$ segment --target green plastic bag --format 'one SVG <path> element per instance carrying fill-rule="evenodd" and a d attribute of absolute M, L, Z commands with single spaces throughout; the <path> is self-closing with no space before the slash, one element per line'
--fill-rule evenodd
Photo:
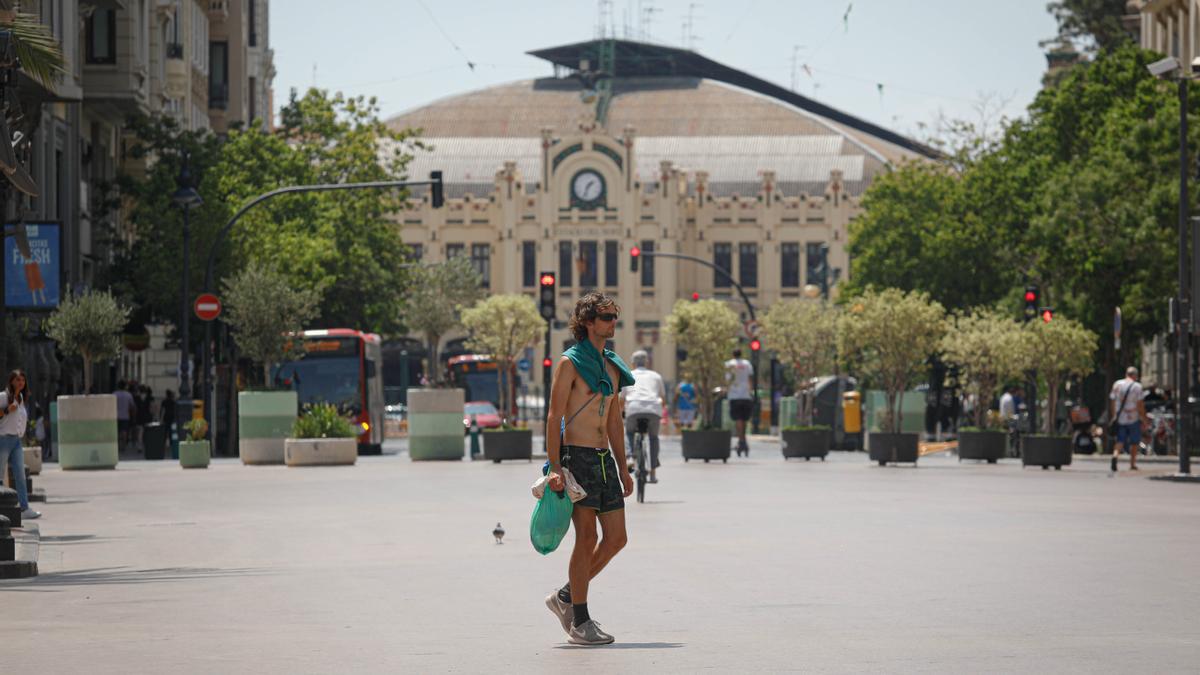
<path fill-rule="evenodd" d="M 533 547 L 544 556 L 558 547 L 570 527 L 573 508 L 573 504 L 567 496 L 565 491 L 557 492 L 547 488 L 533 510 L 530 525 L 530 536 Z"/>

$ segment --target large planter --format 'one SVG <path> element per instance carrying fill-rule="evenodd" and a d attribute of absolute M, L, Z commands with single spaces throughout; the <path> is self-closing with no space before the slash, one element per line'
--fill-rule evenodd
<path fill-rule="evenodd" d="M 485 459 L 498 463 L 504 460 L 532 460 L 532 429 L 511 429 L 507 430 L 488 431 L 482 432 Z"/>
<path fill-rule="evenodd" d="M 61 396 L 57 398 L 58 426 L 57 432 L 60 467 L 64 470 L 114 469 L 118 462 L 117 398 L 113 394 L 78 396 Z"/>
<path fill-rule="evenodd" d="M 807 461 L 814 457 L 819 458 L 823 461 L 828 453 L 832 442 L 832 430 L 825 428 L 818 429 L 786 430 L 781 433 L 783 444 L 782 451 L 784 459 L 797 458 L 803 458 Z"/>
<path fill-rule="evenodd" d="M 239 454 L 243 463 L 248 465 L 284 463 L 284 441 L 290 434 L 298 413 L 298 399 L 295 391 L 244 391 L 238 393 L 238 420 Z"/>
<path fill-rule="evenodd" d="M 408 393 L 409 455 L 413 461 L 436 460 L 461 460 L 464 454 L 464 389 L 433 389 L 409 388 Z"/>
<path fill-rule="evenodd" d="M 42 469 L 42 448 L 39 446 L 23 447 L 23 459 L 26 474 L 30 476 L 40 474 Z"/>
<path fill-rule="evenodd" d="M 1072 463 L 1072 450 L 1071 439 L 1067 437 L 1025 435 L 1021 437 L 1021 453 L 1023 466 L 1040 466 L 1045 470 L 1052 466 L 1057 470 Z"/>
<path fill-rule="evenodd" d="M 1007 447 L 1007 434 L 1002 431 L 960 431 L 958 435 L 958 452 L 960 461 L 964 459 L 981 460 L 993 464 L 1005 456 Z"/>
<path fill-rule="evenodd" d="M 352 465 L 356 463 L 358 452 L 357 438 L 317 438 L 301 439 L 289 438 L 285 439 L 285 462 L 288 467 L 305 466 L 342 465 Z"/>
<path fill-rule="evenodd" d="M 682 451 L 685 462 L 691 459 L 703 459 L 706 463 L 713 459 L 719 459 L 726 463 L 730 455 L 732 434 L 728 429 L 699 430 L 684 430 L 682 432 Z"/>
<path fill-rule="evenodd" d="M 201 441 L 179 441 L 179 459 L 181 467 L 186 469 L 191 468 L 208 468 L 211 455 L 209 441 L 203 440 Z"/>
<path fill-rule="evenodd" d="M 869 432 L 868 437 L 869 454 L 871 461 L 876 461 L 881 466 L 891 463 L 910 463 L 917 464 L 918 456 L 919 433 L 911 433 Z"/>

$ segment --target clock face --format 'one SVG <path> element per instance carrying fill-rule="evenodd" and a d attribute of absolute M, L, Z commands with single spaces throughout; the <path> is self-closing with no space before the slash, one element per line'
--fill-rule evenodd
<path fill-rule="evenodd" d="M 576 174 L 572 181 L 572 194 L 579 202 L 588 203 L 592 203 L 597 201 L 602 197 L 604 190 L 604 181 L 600 174 L 594 171 L 589 170 L 585 170 Z"/>

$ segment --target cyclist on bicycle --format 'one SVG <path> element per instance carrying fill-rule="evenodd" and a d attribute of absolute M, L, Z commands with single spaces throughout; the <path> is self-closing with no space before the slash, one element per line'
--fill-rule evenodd
<path fill-rule="evenodd" d="M 633 353 L 631 360 L 634 369 L 632 373 L 636 383 L 622 389 L 620 398 L 624 401 L 626 415 L 625 426 L 629 448 L 633 448 L 638 419 L 647 419 L 648 429 L 650 456 L 650 474 L 648 482 L 657 483 L 656 471 L 659 465 L 659 429 L 666 394 L 664 382 L 660 374 L 648 368 L 649 354 L 642 349 Z"/>

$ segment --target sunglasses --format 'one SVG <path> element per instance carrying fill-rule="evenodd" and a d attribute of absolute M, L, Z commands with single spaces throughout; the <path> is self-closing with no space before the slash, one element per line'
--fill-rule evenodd
<path fill-rule="evenodd" d="M 596 319 L 607 322 L 612 322 L 617 320 L 619 315 L 618 314 L 609 312 L 610 313 L 601 313 L 596 315 Z"/>

